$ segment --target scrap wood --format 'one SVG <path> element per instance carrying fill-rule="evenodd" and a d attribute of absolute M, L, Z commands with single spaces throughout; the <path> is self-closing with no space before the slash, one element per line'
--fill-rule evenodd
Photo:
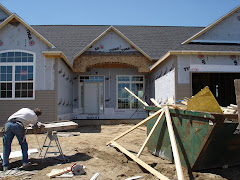
<path fill-rule="evenodd" d="M 234 82 L 235 89 L 236 99 L 238 109 L 236 110 L 238 110 L 237 115 L 238 113 L 238 121 L 239 125 L 238 125 L 237 129 L 240 129 L 240 80 L 239 79 L 235 79 Z"/>
<path fill-rule="evenodd" d="M 157 120 L 151 130 L 142 146 L 139 151 L 136 157 L 138 158 L 142 152 L 149 140 L 152 136 L 153 133 L 157 127 L 164 113 L 165 108 L 164 110 L 163 108 L 163 110 L 159 116 Z"/>
<path fill-rule="evenodd" d="M 159 107 L 163 107 L 168 106 L 170 108 L 179 109 L 186 110 L 187 106 L 186 105 L 174 104 L 166 104 L 160 105 L 155 99 L 151 98 L 150 99 L 153 103 L 155 106 Z"/>
<path fill-rule="evenodd" d="M 178 178 L 178 179 L 183 180 L 184 178 L 182 168 L 178 151 L 174 133 L 172 125 L 172 123 L 168 106 L 167 106 L 164 108 L 159 110 L 152 115 L 147 118 L 129 130 L 119 136 L 108 143 L 106 144 L 108 145 L 110 144 L 116 147 L 121 151 L 132 159 L 147 170 L 157 177 L 161 179 L 168 179 L 168 178 L 157 171 L 141 160 L 140 161 L 139 157 L 145 146 L 149 140 L 155 130 L 163 115 L 165 113 L 168 129 L 169 134 L 172 147 L 173 151 L 174 158 L 177 172 Z M 161 113 L 158 118 L 156 122 L 148 136 L 140 150 L 136 156 L 127 150 L 117 143 L 114 141 L 120 139 L 121 137 L 135 129 L 141 124 L 146 122 L 154 117 L 159 114 L 160 113 Z M 161 105 L 157 104 L 155 105 L 159 106 Z"/>
<path fill-rule="evenodd" d="M 224 114 L 238 114 L 238 113 L 237 109 L 238 111 L 237 107 L 238 109 L 237 105 L 231 104 L 229 106 L 225 107 L 221 107 L 221 109 L 222 109 Z"/>
<path fill-rule="evenodd" d="M 134 126 L 127 131 L 125 132 L 113 139 L 113 141 L 117 140 L 125 135 L 129 133 L 143 124 L 147 122 L 153 118 L 154 117 L 161 113 L 163 110 L 161 109 L 159 110 L 145 119 Z M 110 142 L 106 143 L 106 145 L 110 145 L 111 144 L 111 140 Z"/>
<path fill-rule="evenodd" d="M 141 160 L 139 158 L 140 155 L 151 136 L 157 126 L 163 115 L 165 113 L 169 131 L 170 138 L 172 146 L 174 153 L 174 159 L 178 159 L 174 161 L 176 166 L 178 177 L 180 180 L 184 179 L 182 169 L 180 160 L 178 152 L 175 138 L 172 125 L 170 124 L 171 122 L 170 114 L 167 105 L 166 108 L 161 109 L 156 112 L 152 115 L 147 118 L 124 133 L 120 135 L 108 143 L 106 144 L 108 145 L 112 144 L 111 145 L 116 147 L 121 151 L 132 159 L 151 173 L 157 177 L 164 180 L 168 179 L 167 177 L 163 175 Z M 144 143 L 139 152 L 136 156 L 127 150 L 117 143 L 114 141 L 119 139 L 128 133 L 132 131 L 138 127 L 139 126 L 148 121 L 154 117 L 159 114 L 160 112 L 161 114 L 155 124 L 147 138 Z M 175 139 L 175 144 L 174 142 Z M 172 132 L 171 130 L 172 128 Z"/>
<path fill-rule="evenodd" d="M 165 113 L 167 124 L 170 140 L 172 147 L 174 159 L 175 164 L 177 172 L 178 178 L 179 180 L 183 180 L 184 179 L 181 163 L 178 150 L 177 145 L 175 138 L 174 131 L 172 125 L 172 123 L 170 113 L 168 107 L 167 107 L 165 111 Z"/>
<path fill-rule="evenodd" d="M 184 97 L 184 98 L 181 102 L 182 104 L 187 105 L 187 104 L 190 99 L 186 97 Z"/>
<path fill-rule="evenodd" d="M 65 177 L 70 178 L 74 176 L 74 174 L 70 171 L 71 172 L 67 172 L 63 174 L 62 174 L 55 177 L 61 177 L 61 178 Z M 61 169 L 51 169 L 53 170 L 49 173 L 54 173 L 59 171 Z"/>
<path fill-rule="evenodd" d="M 33 171 L 28 171 L 22 170 L 18 168 L 13 168 L 15 169 L 6 170 L 8 171 L 2 172 L 0 174 L 0 178 L 2 178 L 8 176 L 18 176 L 29 175 L 27 176 L 31 175 L 35 175 L 39 173 L 38 172 L 37 170 Z"/>
<path fill-rule="evenodd" d="M 175 164 L 177 172 L 178 178 L 179 179 L 184 179 L 181 163 L 178 150 L 176 141 L 174 132 L 173 128 L 170 114 L 168 106 L 166 106 L 163 112 L 165 112 L 166 119 L 169 135 L 172 148 Z M 162 107 L 157 103 L 156 103 L 157 107 Z"/>
<path fill-rule="evenodd" d="M 67 172 L 70 172 L 71 171 L 71 167 L 65 167 L 67 168 L 59 169 L 58 171 L 47 173 L 49 174 L 45 174 L 50 178 L 52 178 L 63 174 Z"/>
<path fill-rule="evenodd" d="M 130 152 L 114 141 L 111 141 L 111 145 L 115 146 L 117 148 L 122 152 L 128 156 L 133 160 L 136 162 L 151 173 L 157 177 L 162 180 L 169 180 L 169 178 L 168 178 L 159 172 L 157 171 L 153 168 L 140 159 L 135 156 L 135 155 Z"/>
<path fill-rule="evenodd" d="M 127 88 L 125 87 L 126 92 L 127 91 L 138 100 L 145 106 L 149 106 L 149 105 L 137 96 Z"/>

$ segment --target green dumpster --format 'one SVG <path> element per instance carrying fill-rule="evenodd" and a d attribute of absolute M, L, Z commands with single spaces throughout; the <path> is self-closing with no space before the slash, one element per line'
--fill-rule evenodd
<path fill-rule="evenodd" d="M 237 115 L 218 114 L 174 109 L 169 109 L 172 121 L 175 136 L 182 165 L 189 169 L 196 170 L 215 168 L 226 166 L 239 165 L 240 163 L 240 135 L 238 130 L 236 130 L 238 124 Z M 173 162 L 173 157 L 169 135 L 165 116 L 163 116 L 159 124 L 150 139 L 147 145 L 149 151 L 155 155 Z M 147 135 L 150 132 L 158 117 L 157 115 L 156 117 L 147 122 Z M 149 115 L 161 108 L 151 107 L 144 107 Z"/>

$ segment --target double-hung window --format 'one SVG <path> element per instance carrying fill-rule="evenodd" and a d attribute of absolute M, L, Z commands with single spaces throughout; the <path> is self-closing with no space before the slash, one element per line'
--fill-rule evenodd
<path fill-rule="evenodd" d="M 143 97 L 144 99 L 144 76 L 138 75 L 120 75 L 122 76 L 117 76 L 117 91 L 118 105 L 118 109 L 136 109 L 141 106 L 141 104 L 138 100 L 133 97 L 124 89 L 125 87 L 129 89 L 131 91 L 137 96 L 142 99 Z"/>
<path fill-rule="evenodd" d="M 34 80 L 34 54 L 25 52 L 15 51 L 13 52 L 4 52 L 0 53 L 0 98 L 1 100 L 8 99 L 34 99 L 35 95 Z"/>

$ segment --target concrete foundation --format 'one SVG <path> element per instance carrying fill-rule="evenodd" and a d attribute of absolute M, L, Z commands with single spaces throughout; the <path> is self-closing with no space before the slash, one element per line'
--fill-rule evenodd
<path fill-rule="evenodd" d="M 97 125 L 95 126 L 100 125 L 110 125 L 127 124 L 136 124 L 142 121 L 144 119 L 116 119 L 118 120 L 114 119 L 115 120 L 111 119 L 103 119 L 105 120 L 101 119 L 102 120 L 98 119 L 97 120 L 93 119 L 87 119 L 89 120 L 83 119 L 79 119 L 77 120 L 72 120 L 77 123 L 78 123 L 79 126 L 90 126 Z"/>

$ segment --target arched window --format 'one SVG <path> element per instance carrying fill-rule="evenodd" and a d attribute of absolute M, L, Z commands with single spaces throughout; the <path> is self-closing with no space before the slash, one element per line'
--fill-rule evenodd
<path fill-rule="evenodd" d="M 0 99 L 33 99 L 35 95 L 34 81 L 34 54 L 25 52 L 15 51 L 13 52 L 4 52 L 0 53 Z"/>

